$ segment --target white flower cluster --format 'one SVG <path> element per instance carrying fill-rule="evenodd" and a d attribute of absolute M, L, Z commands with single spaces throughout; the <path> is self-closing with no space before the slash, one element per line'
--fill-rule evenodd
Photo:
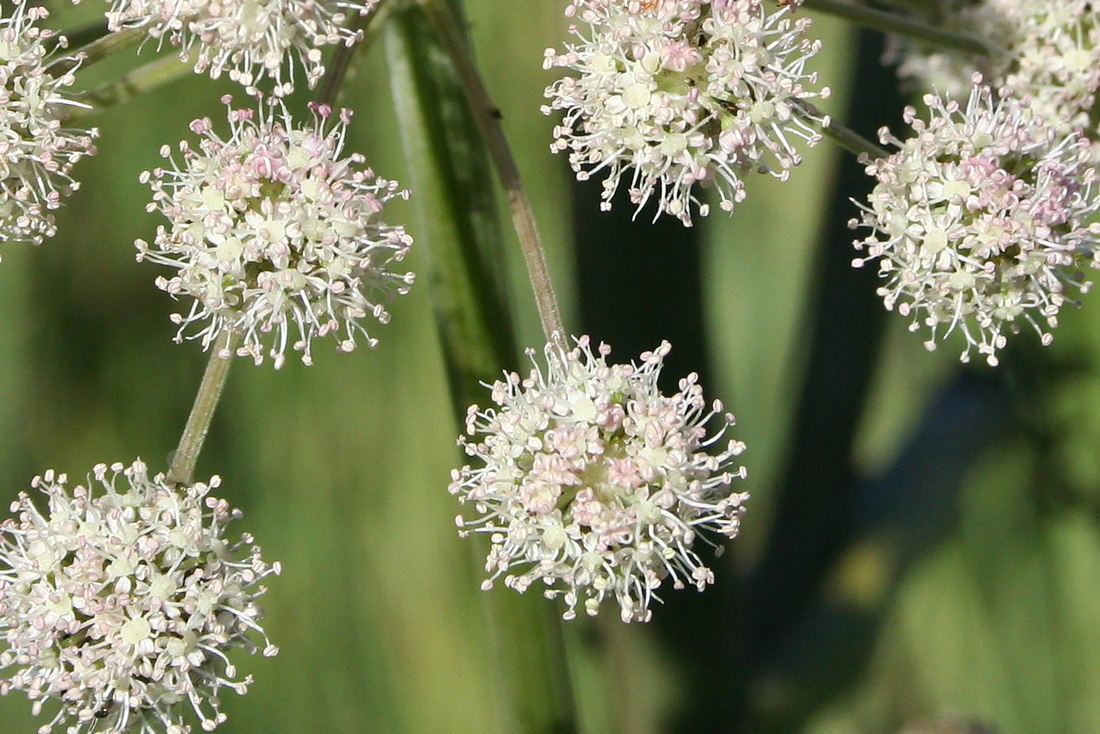
<path fill-rule="evenodd" d="M 70 172 L 79 159 L 96 152 L 92 139 L 98 136 L 97 130 L 78 130 L 62 127 L 67 107 L 78 104 L 65 96 L 65 88 L 72 85 L 79 58 L 62 56 L 48 47 L 64 48 L 64 38 L 36 25 L 48 16 L 47 11 L 24 0 L 16 0 L 0 8 L 0 241 L 29 241 L 37 244 L 56 233 L 54 217 L 48 212 L 59 207 L 61 197 L 80 187 L 71 177 Z"/>
<path fill-rule="evenodd" d="M 547 371 L 542 373 L 537 364 L 526 380 L 513 373 L 492 385 L 492 399 L 498 408 L 469 407 L 465 436 L 458 443 L 482 465 L 453 471 L 450 492 L 477 511 L 473 519 L 456 518 L 462 533 L 489 533 L 492 547 L 486 562 L 486 590 L 504 573 L 504 584 L 522 593 L 541 579 L 547 597 L 564 596 L 567 620 L 574 617 L 578 602 L 592 616 L 607 596 L 617 601 L 624 621 L 649 621 L 655 590 L 670 576 L 675 589 L 690 583 L 702 591 L 714 578 L 693 548 L 697 538 L 714 545 L 698 532 L 708 528 L 728 538 L 736 537 L 747 494 L 731 492 L 731 483 L 746 473 L 731 463 L 745 445 L 731 440 L 716 456 L 706 452 L 734 422 L 717 400 L 709 411 L 694 373 L 680 381 L 678 394 L 665 398 L 656 386 L 669 343 L 641 355 L 641 366 L 605 363 L 611 348 L 601 344 L 594 355 L 585 336 L 571 352 L 553 344 L 546 347 Z M 724 424 L 717 434 L 707 438 L 706 423 L 719 414 Z"/>
<path fill-rule="evenodd" d="M 896 39 L 893 55 L 900 61 L 899 74 L 904 78 L 916 79 L 940 93 L 960 97 L 966 94 L 971 73 L 977 68 L 994 88 L 1008 87 L 1017 97 L 1030 97 L 1032 110 L 1064 134 L 1080 126 L 1095 140 L 1096 123 L 1095 102 L 1100 82 L 1100 5 L 1090 0 L 943 0 L 929 7 L 937 24 L 950 29 L 970 31 L 1003 52 L 992 57 L 976 60 L 963 52 L 929 48 L 926 44 Z"/>
<path fill-rule="evenodd" d="M 562 67 L 576 71 L 546 89 L 550 104 L 542 108 L 546 115 L 563 109 L 564 122 L 555 128 L 553 152 L 570 151 L 569 161 L 579 181 L 606 169 L 602 208 L 609 209 L 622 176 L 630 172 L 629 196 L 639 211 L 655 196 L 658 216 L 667 212 L 690 226 L 693 207 L 704 217 L 709 208 L 699 201 L 696 186 L 717 188 L 722 210 L 730 211 L 745 195 L 742 175 L 757 169 L 785 179 L 802 158 L 795 145 L 799 138 L 812 145 L 822 138 L 810 125 L 818 117 L 807 101 L 828 96 L 829 90 L 812 91 L 818 77 L 805 71 L 806 60 L 818 52 L 821 43 L 805 38 L 810 19 L 791 20 L 792 7 L 769 11 L 761 0 L 575 0 L 566 11 L 584 24 L 570 29 L 579 41 L 567 45 L 563 54 L 547 49 L 543 68 Z"/>
<path fill-rule="evenodd" d="M 158 228 L 153 245 L 137 240 L 138 257 L 178 269 L 173 278 L 157 278 L 157 286 L 174 296 L 186 295 L 196 299 L 187 314 L 175 314 L 172 319 L 180 325 L 177 342 L 191 323 L 207 322 L 195 335 L 206 349 L 222 331 L 244 336 L 238 354 L 263 362 L 265 337 L 274 331 L 273 343 L 267 349 L 277 369 L 284 362 L 292 325 L 298 336 L 291 346 L 310 364 L 312 339 L 337 333 L 341 352 L 355 349 L 357 332 L 373 347 L 377 343 L 358 321 L 370 314 L 384 324 L 390 319 L 385 304 L 409 289 L 414 274 L 394 274 L 387 267 L 404 258 L 413 242 L 401 226 L 388 226 L 378 218 L 386 202 L 409 195 L 394 182 L 376 178 L 358 153 L 340 158 L 351 111 L 342 110 L 337 124 L 325 129 L 331 110 L 325 106 L 315 107 L 312 123 L 296 130 L 282 105 L 270 105 L 260 111 L 229 109 L 230 137 L 224 141 L 216 135 L 209 117 L 192 122 L 191 130 L 202 139 L 197 149 L 181 141 L 182 165 L 177 165 L 168 145 L 160 151 L 173 165 L 141 174 L 154 193 L 149 210 L 159 209 L 172 223 Z"/>
<path fill-rule="evenodd" d="M 323 74 L 322 47 L 342 43 L 349 46 L 361 39 L 361 34 L 344 26 L 348 10 L 369 13 L 376 0 L 189 0 L 114 0 L 107 16 L 110 29 L 141 28 L 160 46 L 166 38 L 180 50 L 180 58 L 186 60 L 197 47 L 195 71 L 216 78 L 227 71 L 230 78 L 245 86 L 249 94 L 257 94 L 256 84 L 269 77 L 274 83 L 273 94 L 284 97 L 294 89 L 294 65 L 289 63 L 289 78 L 283 78 L 284 61 L 289 52 L 294 51 L 305 72 L 308 85 L 312 88 Z"/>
<path fill-rule="evenodd" d="M 226 656 L 234 647 L 270 656 L 278 653 L 258 623 L 263 613 L 256 599 L 266 591 L 259 581 L 280 571 L 280 564 L 267 565 L 247 533 L 233 544 L 224 537 L 227 523 L 241 516 L 223 501 L 207 495 L 220 481 L 177 489 L 166 484 L 162 474 L 150 479 L 140 459 L 131 465 L 96 465 L 92 476 L 103 491 L 94 497 L 91 484 L 66 490 L 66 476 L 47 472 L 31 484 L 48 497 L 48 510 L 42 513 L 24 492 L 12 506 L 17 516 L 0 523 L 0 630 L 6 650 L 0 654 L 0 692 L 24 691 L 33 702 L 36 716 L 50 699 L 61 707 L 41 734 L 63 724 L 69 734 L 140 732 L 147 734 L 183 734 L 191 729 L 184 721 L 185 709 L 193 709 L 207 732 L 225 720 L 216 693 L 225 686 L 243 694 L 252 680 L 240 677 Z"/>
<path fill-rule="evenodd" d="M 903 142 L 882 129 L 880 140 L 898 146 L 898 152 L 870 163 L 866 171 L 878 180 L 860 219 L 853 219 L 849 225 L 870 227 L 873 233 L 854 244 L 868 255 L 853 262 L 858 266 L 877 259 L 887 285 L 879 289 L 887 308 L 913 318 L 911 328 L 931 327 L 927 348 L 934 349 L 936 340 L 959 328 L 966 338 L 963 362 L 974 347 L 992 365 L 997 364 L 996 352 L 1006 344 L 1005 329 L 1015 333 L 1026 320 L 1040 333 L 1042 344 L 1049 344 L 1069 287 L 1085 292 L 1092 284 L 1082 280 L 1083 267 L 1100 267 L 1100 224 L 1090 223 L 1100 206 L 1088 141 L 1080 133 L 1062 134 L 1031 110 L 1026 102 L 1006 95 L 997 99 L 977 74 L 966 107 L 926 94 L 929 121 L 917 119 L 915 109 L 907 107 L 904 117 L 915 133 Z"/>

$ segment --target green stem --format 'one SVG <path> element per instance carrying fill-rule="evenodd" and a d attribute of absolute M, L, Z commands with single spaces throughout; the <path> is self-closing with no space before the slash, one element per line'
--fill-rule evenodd
<path fill-rule="evenodd" d="M 834 119 L 817 111 L 812 105 L 796 101 L 794 104 L 806 121 L 815 125 L 826 136 L 857 157 L 865 155 L 871 159 L 887 157 L 890 153 L 856 131 L 839 123 Z"/>
<path fill-rule="evenodd" d="M 46 70 L 52 75 L 58 76 L 70 71 L 77 63 L 74 58 L 80 59 L 80 64 L 86 67 L 119 51 L 136 44 L 146 34 L 143 28 L 130 28 L 115 32 L 109 32 L 82 46 L 71 51 L 68 55 L 53 62 Z M 94 35 L 94 31 L 88 31 L 88 36 Z M 83 30 L 77 33 L 85 33 Z"/>
<path fill-rule="evenodd" d="M 444 0 L 419 0 L 447 51 L 465 92 L 474 117 L 486 140 L 486 144 L 504 188 L 532 287 L 540 319 L 547 341 L 564 343 L 565 333 L 560 312 L 533 213 L 503 129 L 501 112 L 493 102 L 474 63 L 460 23 Z"/>
<path fill-rule="evenodd" d="M 74 108 L 70 116 L 77 117 L 107 107 L 127 102 L 135 97 L 192 73 L 192 65 L 188 62 L 183 62 L 175 55 L 169 55 L 157 59 L 124 75 L 118 79 L 104 84 L 85 93 L 82 97 L 92 108 Z"/>
<path fill-rule="evenodd" d="M 469 405 L 485 400 L 484 379 L 504 367 L 513 367 L 516 356 L 505 282 L 500 266 L 503 250 L 493 186 L 486 184 L 493 176 L 483 127 L 474 120 L 478 113 L 444 45 L 420 6 L 405 7 L 386 27 L 385 38 L 390 82 L 413 192 L 412 202 L 419 222 L 417 240 L 434 309 L 457 423 L 462 426 Z M 536 595 L 500 591 L 481 595 L 497 692 L 492 697 L 498 708 L 500 722 L 481 722 L 480 728 L 519 734 L 568 734 L 578 730 L 571 677 L 557 607 Z M 483 568 L 487 543 L 474 543 L 470 550 L 482 556 L 476 567 Z M 460 6 L 456 1 L 453 12 L 460 17 Z"/>
<path fill-rule="evenodd" d="M 105 19 L 101 18 L 100 20 L 75 29 L 66 31 L 53 37 L 50 42 L 50 50 L 60 46 L 59 41 L 62 37 L 65 42 L 64 49 L 78 49 L 102 38 L 107 36 L 110 32 Z"/>
<path fill-rule="evenodd" d="M 341 86 L 355 54 L 361 50 L 368 49 L 388 20 L 399 3 L 398 0 L 379 0 L 369 14 L 364 15 L 356 13 L 349 27 L 358 32 L 362 30 L 363 36 L 359 42 L 349 45 L 341 43 L 337 47 L 329 64 L 316 101 L 320 104 L 335 106 Z"/>
<path fill-rule="evenodd" d="M 969 33 L 951 31 L 928 24 L 900 14 L 889 12 L 842 0 L 804 0 L 803 7 L 840 17 L 869 28 L 884 32 L 897 34 L 930 42 L 937 45 L 973 54 L 995 58 L 1007 54 L 1006 50 L 991 42 L 979 38 Z"/>
<path fill-rule="evenodd" d="M 188 486 L 192 481 L 195 467 L 228 375 L 238 337 L 228 332 L 223 332 L 216 340 L 210 351 L 210 357 L 191 411 L 167 475 L 168 482 Z"/>
<path fill-rule="evenodd" d="M 468 406 L 485 399 L 483 380 L 504 368 L 515 369 L 516 354 L 512 313 L 508 306 L 507 283 L 500 265 L 504 256 L 503 239 L 493 187 L 484 184 L 493 177 L 492 165 L 455 71 L 419 7 L 400 12 L 386 28 L 385 44 L 390 84 L 407 167 L 417 225 L 417 239 L 439 334 L 457 425 L 463 425 Z"/>
<path fill-rule="evenodd" d="M 848 151 L 858 156 L 867 156 L 871 159 L 883 158 L 891 154 L 882 148 L 853 130 L 829 118 L 827 124 L 821 123 L 822 133 Z"/>
<path fill-rule="evenodd" d="M 328 65 L 316 101 L 320 105 L 335 106 L 339 92 L 352 60 L 360 45 L 365 44 L 367 39 L 365 33 L 362 41 L 350 44 L 344 43 L 338 44 L 331 60 Z M 362 32 L 367 24 L 377 25 L 376 21 L 383 8 L 376 8 L 374 13 L 365 15 L 355 12 L 349 27 L 357 33 Z M 384 9 L 389 7 L 383 3 Z"/>

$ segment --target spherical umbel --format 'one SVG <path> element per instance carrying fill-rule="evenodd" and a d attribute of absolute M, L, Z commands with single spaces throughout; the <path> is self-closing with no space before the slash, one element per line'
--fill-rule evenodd
<path fill-rule="evenodd" d="M 651 604 L 665 580 L 678 589 L 689 583 L 702 591 L 715 577 L 694 549 L 697 542 L 715 545 L 702 531 L 711 531 L 730 539 L 737 535 L 747 494 L 732 491 L 733 480 L 745 477 L 744 468 L 733 464 L 745 445 L 730 439 L 718 453 L 708 453 L 734 421 L 717 400 L 708 408 L 694 373 L 681 380 L 677 394 L 665 397 L 656 385 L 669 344 L 641 355 L 640 364 L 606 364 L 610 348 L 601 344 L 594 353 L 586 336 L 571 351 L 552 344 L 545 347 L 546 370 L 536 365 L 526 380 L 513 372 L 492 385 L 493 408 L 470 407 L 460 445 L 478 463 L 453 471 L 450 489 L 474 514 L 456 518 L 462 535 L 486 532 L 491 540 L 485 589 L 503 576 L 505 585 L 522 592 L 541 581 L 546 597 L 564 597 L 567 619 L 575 617 L 577 605 L 593 616 L 607 597 L 617 602 L 623 621 L 649 621 Z M 722 424 L 717 433 L 708 437 L 706 426 L 713 418 Z"/>
<path fill-rule="evenodd" d="M 376 0 L 225 0 L 214 3 L 207 0 L 115 0 L 107 14 L 109 28 L 114 31 L 139 27 L 160 47 L 166 39 L 178 49 L 181 60 L 195 56 L 195 71 L 216 78 L 225 73 L 254 96 L 259 93 L 258 85 L 269 78 L 273 83 L 270 93 L 284 97 L 293 91 L 295 62 L 301 65 L 309 87 L 314 87 L 323 74 L 322 48 L 339 43 L 349 46 L 362 39 L 362 33 L 346 26 L 349 11 L 368 14 L 377 4 Z"/>
<path fill-rule="evenodd" d="M 280 572 L 280 564 L 266 564 L 247 533 L 234 542 L 226 536 L 226 526 L 241 514 L 208 493 L 219 486 L 219 478 L 185 487 L 169 486 L 162 474 L 151 477 L 139 459 L 131 464 L 96 465 L 86 484 L 68 488 L 66 476 L 49 471 L 34 480 L 31 486 L 48 497 L 43 511 L 23 492 L 11 507 L 15 517 L 0 523 L 0 692 L 24 691 L 33 702 L 35 715 L 57 704 L 52 720 L 38 731 L 45 734 L 62 725 L 69 734 L 111 733 L 180 734 L 190 731 L 188 710 L 193 712 L 208 732 L 224 721 L 217 693 L 224 687 L 243 695 L 252 678 L 239 676 L 228 656 L 237 648 L 270 656 L 278 653 L 259 623 L 263 613 L 257 599 L 266 591 L 261 579 Z"/>
<path fill-rule="evenodd" d="M 1027 323 L 1039 333 L 1043 345 L 1050 343 L 1059 312 L 1074 289 L 1084 293 L 1091 287 L 1082 271 L 1100 266 L 1100 226 L 1092 221 L 1100 205 L 1088 140 L 1078 131 L 1062 135 L 1056 125 L 1033 113 L 1027 98 L 1018 99 L 1005 89 L 996 96 L 977 74 L 966 106 L 926 94 L 927 122 L 910 106 L 903 115 L 915 133 L 903 141 L 882 129 L 881 142 L 898 147 L 897 153 L 869 162 L 866 171 L 876 178 L 876 186 L 850 226 L 871 228 L 871 233 L 854 246 L 867 254 L 854 260 L 856 267 L 875 260 L 886 283 L 879 290 L 887 308 L 912 318 L 911 329 L 930 328 L 927 348 L 934 349 L 938 341 L 957 329 L 965 336 L 964 362 L 974 348 L 993 366 L 1009 335 Z"/>
<path fill-rule="evenodd" d="M 99 135 L 96 129 L 83 130 L 64 126 L 69 108 L 83 106 L 66 95 L 66 88 L 72 86 L 81 59 L 64 55 L 65 39 L 39 25 L 49 14 L 45 8 L 29 5 L 26 0 L 17 0 L 0 7 L 0 172 L 0 241 L 21 241 L 39 244 L 57 231 L 52 211 L 58 209 L 62 198 L 80 187 L 70 174 L 75 164 L 83 157 L 97 152 L 92 141 Z"/>
<path fill-rule="evenodd" d="M 895 38 L 889 57 L 899 61 L 898 74 L 904 79 L 921 81 L 927 89 L 961 98 L 966 95 L 972 73 L 979 70 L 993 88 L 1009 87 L 1018 98 L 1030 98 L 1031 109 L 1064 136 L 1080 127 L 1096 142 L 1096 95 L 1100 85 L 1100 7 L 1092 0 L 969 0 L 913 5 L 914 10 L 942 28 L 965 29 L 990 45 L 990 55 L 977 57 L 972 53 L 938 47 L 911 39 Z M 1093 160 L 1100 163 L 1100 144 L 1092 146 Z"/>
<path fill-rule="evenodd" d="M 691 225 L 693 211 L 704 217 L 709 208 L 698 199 L 698 187 L 714 187 L 722 209 L 729 211 L 745 197 L 743 176 L 753 170 L 765 171 L 785 180 L 802 158 L 795 145 L 803 141 L 812 146 L 822 138 L 811 125 L 820 118 L 808 101 L 829 96 L 829 89 L 815 90 L 817 75 L 805 72 L 805 64 L 820 48 L 820 42 L 806 39 L 810 18 L 791 19 L 794 6 L 769 11 L 760 0 L 575 0 L 565 12 L 580 22 L 569 29 L 577 40 L 566 44 L 563 54 L 547 48 L 543 68 L 565 68 L 575 72 L 547 87 L 545 113 L 564 112 L 563 122 L 554 129 L 553 152 L 566 152 L 579 181 L 603 174 L 603 208 L 608 209 L 623 177 L 628 177 L 628 193 L 638 212 L 652 200 L 658 216 L 668 213 Z"/>
<path fill-rule="evenodd" d="M 190 128 L 200 139 L 197 147 L 181 141 L 178 162 L 167 145 L 160 151 L 171 165 L 141 174 L 154 193 L 148 210 L 159 210 L 170 222 L 158 228 L 153 244 L 137 240 L 138 257 L 176 269 L 176 275 L 156 280 L 158 286 L 173 296 L 194 299 L 187 311 L 173 315 L 179 342 L 193 325 L 199 329 L 187 337 L 200 339 L 205 350 L 224 332 L 234 333 L 244 341 L 237 354 L 252 357 L 258 365 L 268 355 L 281 367 L 288 347 L 301 352 L 304 363 L 311 363 L 313 339 L 334 335 L 340 352 L 353 351 L 360 336 L 372 347 L 377 343 L 360 322 L 369 315 L 383 324 L 390 318 L 386 307 L 396 295 L 407 293 L 414 274 L 390 272 L 406 255 L 413 241 L 400 226 L 389 226 L 379 217 L 387 201 L 409 196 L 397 183 L 376 177 L 358 153 L 341 158 L 350 111 L 342 110 L 335 124 L 330 124 L 331 108 L 315 105 L 312 121 L 297 128 L 283 107 L 276 103 L 254 109 L 229 109 L 230 136 L 221 139 L 209 118 L 195 120 Z"/>

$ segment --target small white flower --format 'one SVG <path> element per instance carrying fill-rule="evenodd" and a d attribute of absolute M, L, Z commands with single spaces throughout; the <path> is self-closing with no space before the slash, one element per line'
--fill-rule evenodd
<path fill-rule="evenodd" d="M 47 496 L 47 511 L 40 511 L 25 492 L 11 506 L 16 516 L 0 523 L 0 629 L 6 649 L 0 654 L 0 692 L 24 691 L 33 702 L 36 716 L 51 699 L 60 705 L 56 715 L 38 731 L 43 734 L 62 724 L 70 734 L 141 732 L 145 734 L 184 734 L 192 729 L 183 718 L 192 709 L 208 732 L 226 719 L 219 709 L 218 691 L 225 686 L 243 695 L 252 679 L 239 676 L 227 655 L 234 647 L 271 656 L 278 653 L 259 624 L 263 612 L 256 600 L 266 591 L 259 581 L 280 571 L 280 564 L 267 565 L 248 534 L 235 543 L 225 539 L 225 526 L 241 514 L 207 493 L 219 486 L 219 478 L 179 489 L 166 484 L 163 474 L 150 477 L 139 459 L 132 464 L 96 465 L 87 485 L 66 489 L 67 477 L 48 471 L 31 484 Z M 95 497 L 92 477 L 102 490 Z"/>
<path fill-rule="evenodd" d="M 71 86 L 80 60 L 48 49 L 48 45 L 60 49 L 65 47 L 65 39 L 37 25 L 49 15 L 45 8 L 31 5 L 24 0 L 17 0 L 0 8 L 0 241 L 12 240 L 39 243 L 56 233 L 54 217 L 49 212 L 58 208 L 62 197 L 80 187 L 69 174 L 81 157 L 96 153 L 92 140 L 99 135 L 96 130 L 77 130 L 63 127 L 67 107 L 80 105 L 64 95 L 65 88 Z"/>
<path fill-rule="evenodd" d="M 900 61 L 899 76 L 918 80 L 939 93 L 959 97 L 967 92 L 969 79 L 974 70 L 981 71 L 993 88 L 1009 87 L 1018 98 L 1031 98 L 1031 109 L 1064 135 L 1078 127 L 1095 131 L 1095 101 L 1100 82 L 1100 6 L 1091 0 L 942 0 L 929 8 L 931 20 L 947 29 L 971 32 L 1004 52 L 993 57 L 977 59 L 960 51 L 934 49 L 915 41 L 895 39 L 891 55 Z M 1093 152 L 1100 158 L 1100 147 Z"/>
<path fill-rule="evenodd" d="M 1006 91 L 996 100 L 977 74 L 965 109 L 931 94 L 924 97 L 930 116 L 926 124 L 910 106 L 903 115 L 915 133 L 903 142 L 882 128 L 880 140 L 898 146 L 898 152 L 870 163 L 866 171 L 878 180 L 860 219 L 852 219 L 849 225 L 870 227 L 873 233 L 854 244 L 868 256 L 854 260 L 856 267 L 877 259 L 886 285 L 878 290 L 887 307 L 912 318 L 911 330 L 930 327 L 929 349 L 957 327 L 968 342 L 961 358 L 966 362 L 973 347 L 993 366 L 1009 332 L 1017 332 L 1024 321 L 1032 325 L 1047 345 L 1070 287 L 1086 292 L 1092 284 L 1082 280 L 1082 268 L 1100 266 L 1100 225 L 1089 223 L 1100 207 L 1088 140 L 1078 133 L 1062 134 Z"/>
<path fill-rule="evenodd" d="M 723 210 L 729 211 L 745 196 L 742 176 L 752 170 L 767 171 L 784 180 L 802 159 L 794 144 L 800 138 L 812 146 L 822 138 L 810 125 L 818 117 L 807 101 L 828 96 L 829 90 L 814 91 L 803 85 L 817 85 L 817 76 L 804 70 L 807 59 L 818 52 L 821 42 L 806 39 L 810 18 L 790 19 L 793 6 L 769 12 L 759 0 L 574 0 L 565 13 L 583 22 L 569 29 L 578 40 L 559 54 L 547 48 L 543 68 L 562 67 L 576 71 L 545 90 L 551 102 L 542 112 L 565 111 L 563 123 L 555 128 L 554 152 L 570 151 L 569 161 L 579 181 L 606 169 L 602 208 L 609 209 L 621 178 L 629 172 L 629 194 L 638 211 L 655 196 L 658 216 L 667 212 L 690 226 L 693 206 L 704 217 L 709 209 L 699 202 L 696 185 L 716 187 Z"/>
<path fill-rule="evenodd" d="M 336 334 L 340 351 L 353 351 L 358 333 L 373 347 L 377 343 L 358 321 L 369 314 L 383 324 L 390 319 L 385 304 L 408 291 L 414 274 L 394 274 L 387 268 L 405 257 L 412 241 L 401 226 L 388 226 L 378 218 L 386 201 L 409 196 L 394 182 L 376 178 L 359 153 L 340 158 L 351 111 L 341 110 L 338 123 L 324 129 L 331 111 L 327 106 L 315 107 L 312 123 L 297 129 L 278 103 L 260 111 L 229 109 L 230 137 L 225 140 L 216 135 L 208 118 L 193 121 L 190 129 L 202 138 L 197 149 L 181 141 L 182 166 L 175 162 L 167 145 L 160 151 L 173 165 L 141 174 L 153 191 L 153 202 L 146 208 L 162 212 L 172 224 L 159 227 L 153 245 L 137 240 L 138 257 L 178 269 L 176 276 L 156 279 L 158 287 L 176 297 L 183 295 L 196 299 L 187 314 L 175 314 L 172 319 L 180 325 L 177 342 L 192 323 L 207 322 L 195 335 L 206 349 L 222 331 L 244 335 L 238 354 L 252 356 L 258 365 L 264 358 L 263 342 L 271 335 L 268 351 L 277 369 L 283 364 L 288 343 L 310 364 L 312 339 Z M 290 344 L 292 327 L 299 337 Z"/>
<path fill-rule="evenodd" d="M 257 94 L 256 85 L 267 77 L 274 81 L 274 95 L 283 96 L 294 90 L 293 63 L 289 64 L 289 78 L 283 79 L 284 61 L 289 51 L 295 51 L 305 72 L 308 85 L 312 88 L 323 74 L 322 47 L 342 43 L 349 46 L 361 39 L 361 35 L 344 26 L 349 9 L 366 14 L 377 4 L 377 0 L 205 0 L 114 0 L 107 16 L 110 29 L 141 28 L 160 46 L 166 37 L 171 44 L 180 48 L 180 58 L 186 60 L 194 48 L 198 48 L 195 71 L 216 78 L 227 71 L 230 78 L 245 86 L 249 94 Z"/>
<path fill-rule="evenodd" d="M 449 491 L 477 511 L 474 518 L 457 517 L 460 534 L 489 533 L 492 546 L 486 564 L 486 590 L 503 574 L 505 585 L 521 592 L 541 580 L 547 597 L 564 596 L 567 620 L 575 617 L 578 604 L 592 616 L 607 597 L 617 601 L 623 621 L 649 621 L 651 600 L 666 577 L 678 589 L 689 583 L 702 591 L 714 578 L 693 548 L 697 540 L 714 545 L 700 530 L 712 530 L 728 538 L 736 537 L 747 494 L 731 491 L 732 480 L 745 477 L 744 468 L 732 466 L 745 445 L 732 440 L 716 455 L 707 452 L 735 422 L 716 400 L 709 411 L 694 373 L 680 381 L 678 394 L 666 398 L 656 386 L 669 343 L 641 355 L 641 365 L 606 364 L 610 348 L 602 344 L 594 355 L 586 336 L 570 351 L 548 344 L 546 373 L 536 364 L 527 380 L 512 372 L 491 387 L 495 408 L 470 407 L 460 446 L 481 465 L 453 471 Z M 708 438 L 706 423 L 721 415 L 722 428 Z"/>

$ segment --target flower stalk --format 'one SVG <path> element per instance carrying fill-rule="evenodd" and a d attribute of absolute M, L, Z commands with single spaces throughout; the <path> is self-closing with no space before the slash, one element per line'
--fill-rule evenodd
<path fill-rule="evenodd" d="M 171 463 L 167 478 L 170 483 L 186 485 L 191 483 L 197 461 L 227 378 L 232 357 L 244 338 L 236 329 L 226 328 L 213 341 L 210 358 L 205 371 L 189 417 Z M 328 71 L 322 88 L 335 100 L 343 80 L 347 64 L 336 64 Z M 189 65 L 181 68 L 190 69 Z"/>
<path fill-rule="evenodd" d="M 467 86 L 420 6 L 402 9 L 384 31 L 391 84 L 411 185 L 415 193 L 411 200 L 417 215 L 418 245 L 422 254 L 456 417 L 461 424 L 469 405 L 483 397 L 485 377 L 511 366 L 516 356 L 511 313 L 507 306 L 506 285 L 499 268 L 503 240 L 492 188 L 484 186 L 492 166 L 479 107 L 471 104 Z M 577 731 L 571 677 L 560 623 L 552 607 L 538 597 L 492 593 L 481 598 L 494 668 L 500 726 L 504 731 L 530 733 Z M 464 33 L 456 18 L 456 33 Z"/>
<path fill-rule="evenodd" d="M 191 67 L 172 54 L 157 59 L 124 75 L 117 79 L 99 86 L 81 95 L 81 99 L 91 107 L 74 107 L 69 116 L 74 118 L 100 110 L 104 108 L 125 103 L 135 98 L 193 73 Z"/>
<path fill-rule="evenodd" d="M 547 341 L 551 343 L 564 342 L 565 331 L 535 219 L 518 170 L 503 130 L 501 113 L 492 100 L 474 63 L 458 19 L 443 0 L 420 0 L 420 3 L 449 55 L 469 102 L 473 115 L 479 126 L 507 197 L 512 218 L 532 286 L 541 324 Z"/>
<path fill-rule="evenodd" d="M 866 156 L 872 159 L 878 159 L 890 155 L 888 151 L 864 137 L 852 129 L 837 122 L 831 118 L 827 118 L 821 125 L 822 133 L 849 152 L 857 156 Z"/>
<path fill-rule="evenodd" d="M 973 54 L 995 57 L 1005 53 L 1003 49 L 970 33 L 952 31 L 921 22 L 912 18 L 843 0 L 803 0 L 803 7 L 845 19 L 857 24 L 874 30 L 901 35 L 930 42 L 945 48 L 955 49 Z"/>
<path fill-rule="evenodd" d="M 86 67 L 96 62 L 137 44 L 144 35 L 142 29 L 133 28 L 114 32 L 109 32 L 74 50 L 69 57 L 59 59 L 48 69 L 51 74 L 60 75 L 72 69 L 75 65 L 71 57 L 78 57 L 82 66 Z"/>
<path fill-rule="evenodd" d="M 218 338 L 213 348 L 191 411 L 167 474 L 167 482 L 171 484 L 186 486 L 192 484 L 195 467 L 228 376 L 235 346 L 240 340 L 240 336 L 229 332 L 223 332 Z"/>
<path fill-rule="evenodd" d="M 417 238 L 443 354 L 456 424 L 462 424 L 467 407 L 483 397 L 482 380 L 513 364 L 519 351 L 515 342 L 513 316 L 508 304 L 506 282 L 499 264 L 504 256 L 502 228 L 494 191 L 483 183 L 492 177 L 492 166 L 459 81 L 419 7 L 399 13 L 386 28 L 384 44 L 391 88 L 411 190 Z"/>
<path fill-rule="evenodd" d="M 394 0 L 378 0 L 369 13 L 358 11 L 352 14 L 352 19 L 347 28 L 363 39 L 352 45 L 341 44 L 337 46 L 328 65 L 316 99 L 319 104 L 335 105 L 346 74 L 356 53 L 367 50 L 390 18 L 395 7 Z"/>

